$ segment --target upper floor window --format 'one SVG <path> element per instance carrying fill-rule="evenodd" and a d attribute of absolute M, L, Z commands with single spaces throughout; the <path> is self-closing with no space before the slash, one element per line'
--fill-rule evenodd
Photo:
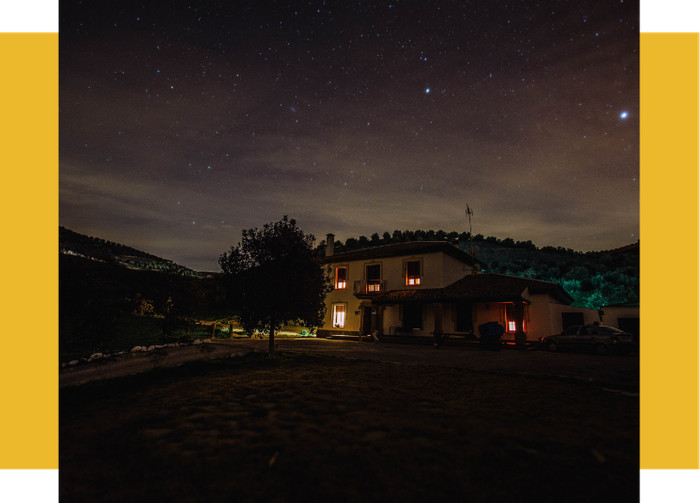
<path fill-rule="evenodd" d="M 335 289 L 345 289 L 347 286 L 347 267 L 337 267 L 335 270 Z"/>
<path fill-rule="evenodd" d="M 406 285 L 421 285 L 421 276 L 420 271 L 421 267 L 420 259 L 415 261 L 405 261 L 405 273 Z"/>
<path fill-rule="evenodd" d="M 366 265 L 366 276 L 367 292 L 381 292 L 381 268 L 379 264 L 373 265 Z"/>

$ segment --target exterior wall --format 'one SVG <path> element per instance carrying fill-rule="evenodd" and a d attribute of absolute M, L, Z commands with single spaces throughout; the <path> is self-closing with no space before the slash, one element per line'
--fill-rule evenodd
<path fill-rule="evenodd" d="M 530 304 L 526 309 L 526 321 L 528 329 L 526 336 L 526 341 L 537 341 L 541 338 L 562 332 L 564 328 L 563 326 L 562 313 L 582 313 L 585 325 L 595 322 L 600 322 L 598 310 L 582 308 L 561 304 L 555 300 L 548 294 L 530 294 L 529 299 Z M 512 338 L 513 334 L 506 334 Z"/>
<path fill-rule="evenodd" d="M 400 319 L 400 308 L 397 304 L 392 306 L 382 306 L 384 309 L 383 325 L 382 330 L 384 335 L 392 335 L 394 327 L 401 327 L 402 323 Z"/>
<path fill-rule="evenodd" d="M 585 323 L 592 323 L 599 320 L 598 311 L 594 310 L 574 307 L 557 303 L 547 294 L 530 294 L 526 292 L 525 296 L 531 303 L 525 307 L 525 320 L 527 329 L 526 336 L 526 341 L 537 341 L 542 338 L 563 331 L 561 312 L 583 312 Z M 474 303 L 473 308 L 473 321 L 474 333 L 478 335 L 478 326 L 488 322 L 498 322 L 506 329 L 506 322 L 504 314 L 504 303 L 498 302 Z M 458 333 L 456 329 L 456 304 L 446 304 L 443 309 L 443 331 Z M 509 341 L 514 340 L 514 333 L 504 333 L 503 339 Z"/>
<path fill-rule="evenodd" d="M 550 324 L 549 295 L 537 295 L 534 303 L 526 307 L 526 314 L 525 318 L 528 329 L 526 336 L 528 341 L 538 341 L 541 336 L 550 335 L 549 330 Z M 504 312 L 504 303 L 498 302 L 490 302 L 488 303 L 474 303 L 472 313 L 473 328 L 474 334 L 478 336 L 478 327 L 484 323 L 493 322 L 500 323 L 505 329 L 506 323 Z M 442 330 L 446 333 L 468 333 L 456 329 L 457 316 L 456 312 L 457 304 L 447 303 L 443 305 Z M 435 321 L 435 304 L 425 304 L 423 314 L 423 330 L 414 330 L 413 334 L 432 337 Z M 386 307 L 384 319 L 384 333 L 389 335 L 391 329 L 402 325 L 399 315 L 399 305 Z M 504 333 L 503 340 L 514 340 L 514 333 Z"/>
<path fill-rule="evenodd" d="M 359 275 L 362 268 L 360 264 L 354 263 L 345 263 L 341 264 L 333 264 L 331 270 L 332 278 L 335 274 L 335 268 L 339 265 L 343 265 L 347 267 L 347 285 L 345 289 L 335 289 L 329 293 L 326 299 L 326 312 L 323 326 L 319 329 L 326 330 L 333 330 L 334 333 L 344 333 L 355 334 L 359 333 L 361 320 L 361 316 L 355 313 L 361 310 L 361 304 L 362 300 L 354 296 L 354 282 L 360 279 Z M 344 304 L 346 310 L 345 327 L 336 329 L 333 326 L 333 304 Z"/>
<path fill-rule="evenodd" d="M 637 305 L 633 307 L 623 306 L 614 307 L 608 306 L 602 308 L 604 312 L 602 322 L 604 324 L 610 325 L 619 328 L 618 318 L 640 318 L 640 309 Z"/>
<path fill-rule="evenodd" d="M 398 304 L 396 305 L 384 306 L 383 327 L 383 334 L 388 335 L 392 334 L 394 328 L 403 326 L 400 317 L 401 308 Z M 432 333 L 434 330 L 435 316 L 435 308 L 433 304 L 423 304 L 423 326 L 421 330 L 413 330 L 413 336 L 420 336 L 433 337 Z M 444 328 L 444 311 L 443 314 L 443 331 L 447 331 Z"/>
<path fill-rule="evenodd" d="M 541 337 L 545 337 L 562 331 L 562 327 L 557 331 L 553 332 L 552 328 L 554 321 L 552 318 L 553 306 L 569 307 L 557 303 L 547 294 L 532 294 L 530 297 L 530 304 L 527 310 L 528 314 L 527 325 L 528 328 L 526 340 L 531 341 L 538 341 Z M 559 325 L 561 325 L 561 315 L 559 315 Z"/>
<path fill-rule="evenodd" d="M 319 328 L 322 330 L 333 330 L 333 333 L 337 333 L 358 334 L 360 329 L 361 316 L 355 313 L 359 311 L 361 313 L 361 300 L 354 296 L 354 282 L 364 278 L 364 269 L 361 262 L 337 262 L 329 265 L 331 278 L 335 280 L 335 271 L 336 267 L 343 266 L 347 268 L 347 283 L 345 289 L 335 289 L 329 293 L 326 299 L 326 312 L 323 326 Z M 333 304 L 344 304 L 346 309 L 345 327 L 337 329 L 333 327 Z"/>
<path fill-rule="evenodd" d="M 639 306 L 607 306 L 602 308 L 604 312 L 602 318 L 602 322 L 628 332 L 632 334 L 636 343 L 639 343 L 640 329 L 640 310 Z"/>
<path fill-rule="evenodd" d="M 564 305 L 556 303 L 552 303 L 550 306 L 550 317 L 551 321 L 550 332 L 544 336 L 561 333 L 563 329 L 562 313 L 569 313 L 578 312 L 583 313 L 584 320 L 584 324 L 591 324 L 595 322 L 600 322 L 600 316 L 597 310 Z"/>
<path fill-rule="evenodd" d="M 335 268 L 340 267 L 347 267 L 347 284 L 345 289 L 335 290 L 329 293 L 326 299 L 327 308 L 322 333 L 355 334 L 361 332 L 363 312 L 361 306 L 370 304 L 370 300 L 359 298 L 354 295 L 355 282 L 365 280 L 365 266 L 376 264 L 380 265 L 381 277 L 386 283 L 386 290 L 422 289 L 427 288 L 442 288 L 461 278 L 471 270 L 470 266 L 442 252 L 432 252 L 430 253 L 381 258 L 374 260 L 359 260 L 343 262 L 342 256 L 338 256 L 339 261 L 329 264 L 331 277 L 335 279 Z M 405 276 L 405 262 L 415 260 L 421 261 L 421 284 L 413 286 L 406 285 Z M 384 310 L 382 325 L 384 333 L 389 334 L 389 327 L 402 326 L 399 317 L 399 305 Z M 346 309 L 345 327 L 341 328 L 333 327 L 333 304 L 344 304 Z M 431 314 L 429 318 L 425 318 L 423 323 L 424 331 L 428 335 L 433 329 L 434 319 Z M 432 312 L 432 308 L 425 308 L 424 313 Z"/>
<path fill-rule="evenodd" d="M 493 302 L 491 303 L 477 303 L 474 305 L 473 316 L 474 333 L 478 335 L 478 326 L 489 322 L 497 322 L 503 325 L 505 324 L 502 315 L 502 303 Z"/>
<path fill-rule="evenodd" d="M 441 287 L 447 286 L 461 279 L 468 274 L 472 274 L 472 266 L 466 264 L 451 256 L 444 254 L 442 266 L 443 267 L 442 276 L 442 283 Z"/>

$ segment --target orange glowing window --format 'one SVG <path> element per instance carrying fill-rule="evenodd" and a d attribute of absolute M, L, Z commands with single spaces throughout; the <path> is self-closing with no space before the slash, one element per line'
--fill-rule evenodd
<path fill-rule="evenodd" d="M 513 303 L 506 303 L 505 306 L 506 330 L 507 333 L 515 333 L 517 330 L 515 306 Z M 528 306 L 524 306 L 523 317 L 523 332 L 527 333 L 527 320 L 526 322 L 527 315 L 526 311 Z"/>
<path fill-rule="evenodd" d="M 345 289 L 347 286 L 347 267 L 337 267 L 335 271 L 335 289 Z"/>
<path fill-rule="evenodd" d="M 366 292 L 381 292 L 381 267 L 378 264 L 366 265 Z"/>
<path fill-rule="evenodd" d="M 420 268 L 420 261 L 407 261 L 405 266 L 406 280 L 406 285 L 421 285 Z"/>

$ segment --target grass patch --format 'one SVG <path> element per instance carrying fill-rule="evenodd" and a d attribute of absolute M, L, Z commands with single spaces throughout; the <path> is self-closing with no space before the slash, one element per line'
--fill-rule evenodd
<path fill-rule="evenodd" d="M 160 321 L 156 318 L 131 314 L 121 315 L 115 322 L 110 337 L 100 337 L 98 333 L 91 341 L 83 340 L 76 337 L 71 337 L 70 328 L 62 330 L 59 339 L 59 361 L 64 362 L 89 356 L 96 351 L 104 353 L 112 353 L 120 351 L 128 351 L 136 345 L 149 345 L 162 344 L 162 332 Z"/>
<path fill-rule="evenodd" d="M 163 368 L 132 376 L 60 389 L 60 498 L 66 501 L 295 501 L 299 500 L 358 501 L 638 501 L 638 398 L 604 392 L 592 386 L 530 377 L 483 374 L 455 368 L 394 364 L 296 353 L 250 354 L 243 357 L 192 361 L 176 368 Z"/>

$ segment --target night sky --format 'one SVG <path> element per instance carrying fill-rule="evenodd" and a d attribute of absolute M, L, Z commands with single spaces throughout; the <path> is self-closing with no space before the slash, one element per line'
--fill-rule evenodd
<path fill-rule="evenodd" d="M 639 240 L 639 4 L 632 1 L 534 1 L 242 2 L 79 2 L 73 0 L 60 2 L 60 224 L 72 230 L 139 248 L 197 270 L 218 270 L 217 257 L 240 240 L 242 229 L 258 227 L 287 215 L 320 241 L 330 231 L 340 240 L 397 230 L 469 230 L 464 212 L 467 202 L 473 210 L 473 233 L 587 251 L 617 248 Z"/>

